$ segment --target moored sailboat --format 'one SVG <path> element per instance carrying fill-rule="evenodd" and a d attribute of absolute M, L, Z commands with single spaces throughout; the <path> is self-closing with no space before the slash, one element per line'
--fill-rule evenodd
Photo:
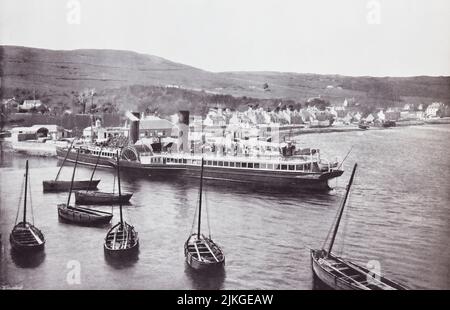
<path fill-rule="evenodd" d="M 105 238 L 104 248 L 105 254 L 112 256 L 121 257 L 132 255 L 136 254 L 139 247 L 139 241 L 138 234 L 133 226 L 123 220 L 122 203 L 119 203 L 120 213 L 120 221 L 109 230 Z M 120 170 L 119 157 L 117 151 L 117 171 L 118 187 L 119 199 L 121 196 Z"/>
<path fill-rule="evenodd" d="M 44 192 L 68 191 L 71 187 L 73 191 L 74 190 L 81 190 L 85 189 L 85 190 L 89 189 L 91 190 L 96 189 L 100 181 L 101 180 L 78 180 L 66 181 L 58 180 L 60 174 L 63 167 L 72 148 L 73 144 L 75 140 L 74 140 L 69 147 L 62 163 L 54 180 L 43 180 L 43 188 Z M 80 154 L 78 149 L 77 156 Z"/>
<path fill-rule="evenodd" d="M 19 214 L 19 209 L 16 218 L 16 223 L 10 235 L 10 242 L 13 249 L 20 252 L 34 252 L 43 250 L 45 243 L 45 239 L 43 234 L 38 228 L 34 226 L 34 223 L 29 223 L 27 220 L 27 202 L 28 180 L 28 159 L 26 163 L 25 184 L 24 191 L 23 220 L 17 224 L 17 218 Z"/>
<path fill-rule="evenodd" d="M 88 189 L 84 191 L 75 191 L 75 202 L 78 204 L 85 204 L 90 205 L 94 204 L 96 205 L 111 204 L 128 203 L 132 195 L 131 193 L 122 193 L 120 196 L 118 193 L 110 192 L 105 192 L 95 191 Z M 96 163 L 93 170 L 90 180 L 90 182 L 93 182 L 93 178 L 98 165 L 102 148 L 101 148 L 97 157 Z M 91 183 L 87 188 L 90 188 Z M 114 189 L 115 184 L 113 184 Z"/>
<path fill-rule="evenodd" d="M 338 290 L 403 290 L 408 288 L 353 262 L 333 254 L 332 249 L 346 203 L 356 170 L 358 164 L 355 164 L 348 184 L 344 198 L 341 204 L 329 246 L 327 250 L 323 249 L 311 249 L 311 259 L 313 275 L 330 288 Z"/>
<path fill-rule="evenodd" d="M 197 229 L 197 233 L 191 233 L 184 246 L 184 250 L 187 264 L 194 269 L 201 270 L 224 267 L 225 261 L 225 256 L 221 248 L 212 240 L 211 236 L 208 237 L 201 233 L 201 222 L 203 178 L 204 161 L 202 157 L 201 164 L 201 170 L 200 181 L 198 210 Z"/>
<path fill-rule="evenodd" d="M 71 195 L 73 190 L 73 186 L 77 164 L 76 160 L 73 170 L 71 184 L 69 188 L 68 198 L 67 203 L 63 204 L 58 204 L 58 214 L 59 218 L 65 221 L 70 223 L 89 226 L 94 225 L 99 225 L 109 223 L 113 216 L 112 213 L 91 209 L 75 206 L 70 206 Z"/>

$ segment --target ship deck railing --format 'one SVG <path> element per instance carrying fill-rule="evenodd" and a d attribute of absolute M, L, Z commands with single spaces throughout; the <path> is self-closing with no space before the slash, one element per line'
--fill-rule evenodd
<path fill-rule="evenodd" d="M 320 157 L 316 155 L 295 155 L 291 156 L 271 155 L 244 155 L 240 154 L 236 155 L 226 155 L 209 153 L 201 154 L 179 153 L 155 153 L 147 156 L 155 156 L 168 158 L 181 159 L 201 160 L 202 156 L 205 161 L 211 160 L 218 161 L 250 162 L 266 163 L 290 163 L 294 164 L 298 162 L 302 164 L 305 163 L 317 162 L 320 161 Z M 143 153 L 139 155 L 143 158 Z"/>

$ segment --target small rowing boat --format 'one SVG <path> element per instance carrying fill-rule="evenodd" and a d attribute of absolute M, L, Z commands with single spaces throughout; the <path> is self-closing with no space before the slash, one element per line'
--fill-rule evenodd
<path fill-rule="evenodd" d="M 139 245 L 139 241 L 138 234 L 132 225 L 124 221 L 123 216 L 122 207 L 122 203 L 119 203 L 120 211 L 120 222 L 113 226 L 108 232 L 105 238 L 104 248 L 105 254 L 106 254 L 112 257 L 126 257 L 132 255 L 136 255 L 138 251 Z M 121 197 L 120 169 L 119 156 L 117 151 L 117 170 L 118 188 L 119 200 Z"/>
<path fill-rule="evenodd" d="M 212 240 L 211 236 L 207 237 L 201 233 L 201 222 L 203 178 L 204 161 L 202 157 L 201 166 L 198 212 L 197 227 L 197 233 L 191 233 L 184 245 L 184 249 L 186 261 L 189 266 L 196 270 L 203 270 L 223 267 L 225 263 L 225 256 L 221 248 Z"/>
<path fill-rule="evenodd" d="M 27 222 L 27 202 L 28 180 L 28 159 L 26 162 L 25 184 L 23 212 L 23 220 L 17 224 L 17 217 L 16 220 L 16 224 L 13 229 L 10 235 L 10 242 L 13 249 L 19 252 L 36 252 L 44 249 L 45 243 L 45 239 L 43 233 L 36 227 L 31 223 Z"/>
<path fill-rule="evenodd" d="M 92 205 L 101 205 L 120 204 L 120 203 L 124 204 L 128 203 L 133 194 L 127 193 L 123 194 L 120 196 L 117 194 L 108 192 L 90 191 L 75 191 L 75 200 L 77 204 Z"/>
<path fill-rule="evenodd" d="M 43 188 L 44 192 L 51 192 L 68 191 L 70 187 L 73 190 L 92 190 L 97 189 L 98 183 L 99 185 L 100 180 L 80 180 L 64 181 L 58 180 L 59 176 L 64 165 L 66 161 L 68 155 L 72 148 L 73 144 L 75 140 L 73 140 L 67 151 L 66 155 L 62 163 L 54 180 L 43 180 Z"/>
<path fill-rule="evenodd" d="M 106 212 L 93 209 L 76 206 L 70 206 L 71 195 L 73 190 L 73 186 L 77 165 L 77 161 L 76 159 L 73 171 L 71 184 L 69 188 L 68 199 L 66 204 L 57 204 L 59 218 L 66 222 L 81 225 L 91 226 L 92 225 L 99 225 L 109 223 L 113 216 L 113 214 L 109 212 Z M 77 158 L 78 159 L 79 150 L 78 149 Z"/>
<path fill-rule="evenodd" d="M 114 180 L 113 185 L 113 192 L 102 192 L 89 190 L 83 191 L 75 191 L 75 201 L 77 204 L 94 205 L 102 205 L 106 204 L 111 205 L 111 204 L 128 203 L 132 195 L 131 193 L 123 193 L 119 194 L 114 192 L 115 182 Z M 96 163 L 93 169 L 92 174 L 90 180 L 92 182 L 97 167 L 99 162 L 100 156 L 102 152 L 102 148 L 101 148 L 97 157 Z"/>
<path fill-rule="evenodd" d="M 404 290 L 408 288 L 387 278 L 377 273 L 351 261 L 337 256 L 332 253 L 332 249 L 345 206 L 357 167 L 355 163 L 349 182 L 347 186 L 345 195 L 338 212 L 338 216 L 334 227 L 332 237 L 329 245 L 328 250 L 322 249 L 312 249 L 310 253 L 311 257 L 313 275 L 330 288 L 338 290 Z"/>

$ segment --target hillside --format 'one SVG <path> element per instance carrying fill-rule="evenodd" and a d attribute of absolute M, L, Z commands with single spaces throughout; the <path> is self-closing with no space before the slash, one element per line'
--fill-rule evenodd
<path fill-rule="evenodd" d="M 205 102 L 213 98 L 218 99 L 217 94 L 231 95 L 238 98 L 245 97 L 243 102 L 258 102 L 258 99 L 268 99 L 261 101 L 277 103 L 277 98 L 304 102 L 311 97 L 320 96 L 332 102 L 342 102 L 344 98 L 354 98 L 362 104 L 371 107 L 403 104 L 404 102 L 428 104 L 436 100 L 450 103 L 450 77 L 414 77 L 402 78 L 390 77 L 382 78 L 273 72 L 230 72 L 214 73 L 170 61 L 163 58 L 127 51 L 105 50 L 82 50 L 60 51 L 12 46 L 0 46 L 1 97 L 15 96 L 21 99 L 28 98 L 34 95 L 53 106 L 72 106 L 78 93 L 84 89 L 96 89 L 97 94 L 96 101 L 112 101 L 119 109 L 134 108 L 143 102 L 154 103 L 154 86 L 174 85 L 185 90 L 178 95 L 174 94 L 165 98 L 158 95 L 158 105 L 177 105 L 187 100 L 186 92 L 191 92 L 194 97 L 201 93 L 202 99 L 196 102 Z M 141 95 L 145 93 L 145 97 L 137 98 L 123 91 L 134 85 L 149 87 L 147 91 L 140 90 Z"/>

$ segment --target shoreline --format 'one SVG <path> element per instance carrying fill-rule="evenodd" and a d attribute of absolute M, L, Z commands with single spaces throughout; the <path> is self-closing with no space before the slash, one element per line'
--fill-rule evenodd
<path fill-rule="evenodd" d="M 371 127 L 368 129 L 362 129 L 356 126 L 348 125 L 349 126 L 309 128 L 284 129 L 280 130 L 280 140 L 284 140 L 287 136 L 296 138 L 295 137 L 308 134 L 346 133 L 345 132 L 363 131 L 380 130 L 398 127 L 407 127 L 429 125 L 441 125 L 450 124 L 450 117 L 446 118 L 418 121 L 414 120 L 410 121 L 403 121 L 397 122 L 395 127 Z M 32 141 L 24 142 L 18 142 L 14 143 L 4 138 L 0 138 L 0 142 L 3 143 L 4 149 L 6 151 L 15 152 L 32 156 L 53 158 L 57 158 L 56 149 L 57 143 L 41 143 Z"/>

